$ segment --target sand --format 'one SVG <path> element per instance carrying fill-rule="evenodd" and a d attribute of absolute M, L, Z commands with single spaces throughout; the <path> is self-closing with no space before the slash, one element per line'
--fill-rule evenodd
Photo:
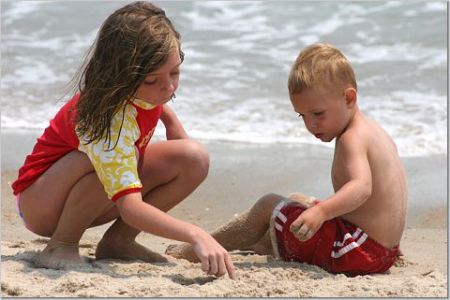
<path fill-rule="evenodd" d="M 352 278 L 341 275 L 333 275 L 317 267 L 304 264 L 275 261 L 267 256 L 233 254 L 232 257 L 238 272 L 238 277 L 235 281 L 228 278 L 218 278 L 204 275 L 197 265 L 183 260 L 170 259 L 169 263 L 159 264 L 150 264 L 141 262 L 103 261 L 92 261 L 85 266 L 68 271 L 59 271 L 33 268 L 29 258 L 33 255 L 32 249 L 42 249 L 44 240 L 36 240 L 32 241 L 2 242 L 2 296 L 61 297 L 213 297 L 335 297 L 339 296 L 356 297 L 447 297 L 447 276 L 431 264 L 421 261 L 408 260 L 401 265 L 392 268 L 390 274 L 384 275 L 359 276 Z M 95 247 L 94 243 L 86 242 L 81 245 L 81 252 L 84 256 L 92 258 Z M 430 232 L 423 231 L 412 234 L 424 241 Z"/>
<path fill-rule="evenodd" d="M 14 141 L 14 135 L 2 134 L 2 176 L 1 207 L 2 211 L 1 282 L 2 297 L 342 297 L 448 297 L 448 260 L 446 155 L 404 159 L 410 186 L 410 198 L 407 227 L 400 245 L 405 257 L 385 274 L 350 277 L 331 274 L 317 267 L 298 263 L 278 261 L 269 256 L 256 255 L 246 252 L 233 252 L 232 256 L 238 275 L 236 280 L 205 275 L 198 264 L 170 258 L 168 263 L 152 264 L 136 261 L 129 262 L 116 260 L 94 261 L 95 247 L 107 226 L 89 229 L 81 241 L 80 253 L 87 263 L 70 270 L 52 270 L 33 267 L 33 254 L 45 247 L 46 240 L 26 230 L 15 212 L 15 204 L 9 186 L 14 177 L 23 152 L 28 152 L 33 140 L 29 135 Z M 282 145 L 259 145 L 218 142 L 205 142 L 211 156 L 210 174 L 203 184 L 170 214 L 197 224 L 208 230 L 213 229 L 247 208 L 260 196 L 269 192 L 288 194 L 295 191 L 322 198 L 332 191 L 329 176 L 331 149 L 320 147 L 309 147 Z M 139 242 L 152 249 L 163 253 L 166 247 L 175 242 L 143 233 L 138 238 Z"/>

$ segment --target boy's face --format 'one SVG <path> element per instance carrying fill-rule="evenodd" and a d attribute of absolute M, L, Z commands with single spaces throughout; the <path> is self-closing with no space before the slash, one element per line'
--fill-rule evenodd
<path fill-rule="evenodd" d="M 342 133 L 347 126 L 349 122 L 351 114 L 351 107 L 353 106 L 354 102 L 347 101 L 346 91 L 340 89 L 336 89 L 332 91 L 319 92 L 311 89 L 308 89 L 300 93 L 291 95 L 291 101 L 295 110 L 303 120 L 308 131 L 316 137 L 324 142 L 329 142 Z"/>
<path fill-rule="evenodd" d="M 175 49 L 169 56 L 165 64 L 153 72 L 147 75 L 143 83 L 139 86 L 135 95 L 136 98 L 143 100 L 151 104 L 156 105 L 163 104 L 169 101 L 177 88 L 178 87 L 181 61 L 179 51 Z"/>

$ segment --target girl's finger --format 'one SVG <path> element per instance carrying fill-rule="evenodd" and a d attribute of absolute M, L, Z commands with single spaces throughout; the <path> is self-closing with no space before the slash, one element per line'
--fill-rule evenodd
<path fill-rule="evenodd" d="M 226 254 L 224 258 L 224 256 L 221 256 L 217 258 L 218 264 L 218 270 L 216 274 L 216 276 L 223 276 L 226 272 L 226 264 L 225 260 Z"/>
<path fill-rule="evenodd" d="M 210 270 L 210 266 L 209 259 L 210 258 L 206 257 L 202 259 L 201 263 L 201 267 L 202 271 L 207 272 Z"/>
<path fill-rule="evenodd" d="M 234 266 L 231 259 L 230 255 L 227 252 L 227 255 L 225 257 L 225 262 L 226 268 L 230 278 L 233 279 L 237 278 L 236 277 Z"/>
<path fill-rule="evenodd" d="M 218 261 L 216 256 L 214 255 L 215 256 L 210 256 L 209 261 L 209 272 L 207 273 L 215 275 L 218 273 Z"/>

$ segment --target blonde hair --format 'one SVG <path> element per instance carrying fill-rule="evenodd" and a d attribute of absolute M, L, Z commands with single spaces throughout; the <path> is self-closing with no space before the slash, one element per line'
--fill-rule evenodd
<path fill-rule="evenodd" d="M 300 93 L 306 89 L 313 88 L 315 89 L 328 88 L 336 86 L 342 86 L 346 87 L 350 86 L 357 89 L 356 81 L 353 69 L 350 63 L 344 55 L 336 48 L 329 44 L 321 43 L 317 43 L 309 46 L 301 51 L 291 69 L 288 81 L 288 87 L 290 95 Z"/>

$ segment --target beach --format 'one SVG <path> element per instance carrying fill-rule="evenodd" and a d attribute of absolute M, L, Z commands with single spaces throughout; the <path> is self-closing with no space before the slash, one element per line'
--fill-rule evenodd
<path fill-rule="evenodd" d="M 352 62 L 358 81 L 358 104 L 365 115 L 382 125 L 395 141 L 406 170 L 409 187 L 408 219 L 400 247 L 404 255 L 386 274 L 350 277 L 332 274 L 311 265 L 281 261 L 247 252 L 231 252 L 238 279 L 218 278 L 202 274 L 199 265 L 169 257 L 169 263 L 151 264 L 138 261 L 94 260 L 96 245 L 109 225 L 88 229 L 80 241 L 80 252 L 86 263 L 70 270 L 53 270 L 34 267 L 33 256 L 45 247 L 47 240 L 28 231 L 17 214 L 15 200 L 10 187 L 22 163 L 49 120 L 72 95 L 67 87 L 107 16 L 130 1 L 1 1 L 1 96 L 1 297 L 12 297 L 346 297 L 448 297 L 448 142 L 448 4 L 442 1 L 157 1 L 181 35 L 181 46 L 185 55 L 181 70 L 181 82 L 171 106 L 191 137 L 201 141 L 209 151 L 211 164 L 208 177 L 198 189 L 169 213 L 177 218 L 194 223 L 209 231 L 236 217 L 267 193 L 289 194 L 299 192 L 322 199 L 333 193 L 330 173 L 333 149 L 311 136 L 289 101 L 287 82 L 289 71 L 300 50 L 315 42 L 333 43 Z M 137 241 L 159 253 L 175 242 L 141 232 Z M 151 142 L 156 142 L 166 132 L 160 123 Z"/>
<path fill-rule="evenodd" d="M 150 264 L 139 261 L 126 261 L 112 260 L 96 261 L 94 257 L 95 247 L 108 225 L 88 229 L 80 243 L 80 252 L 86 263 L 70 270 L 53 270 L 33 267 L 33 254 L 45 247 L 46 240 L 28 231 L 17 214 L 10 184 L 15 178 L 17 169 L 34 142 L 37 133 L 2 131 L 2 148 L 1 235 L 1 283 L 2 297 L 444 297 L 448 297 L 447 182 L 447 155 L 402 158 L 407 173 L 409 188 L 408 221 L 401 243 L 404 257 L 385 274 L 350 277 L 340 274 L 331 274 L 317 267 L 299 263 L 278 261 L 269 256 L 261 256 L 246 252 L 232 251 L 232 258 L 237 271 L 237 280 L 232 280 L 227 277 L 218 278 L 201 273 L 200 265 L 169 257 L 169 263 Z M 332 149 L 309 145 L 235 143 L 216 141 L 203 141 L 210 154 L 211 163 L 208 177 L 198 189 L 169 214 L 194 223 L 210 231 L 248 208 L 262 195 L 272 192 L 286 195 L 291 192 L 300 192 L 320 198 L 329 195 L 332 191 L 330 176 Z M 153 250 L 163 253 L 167 246 L 176 242 L 141 232 L 137 240 Z"/>

